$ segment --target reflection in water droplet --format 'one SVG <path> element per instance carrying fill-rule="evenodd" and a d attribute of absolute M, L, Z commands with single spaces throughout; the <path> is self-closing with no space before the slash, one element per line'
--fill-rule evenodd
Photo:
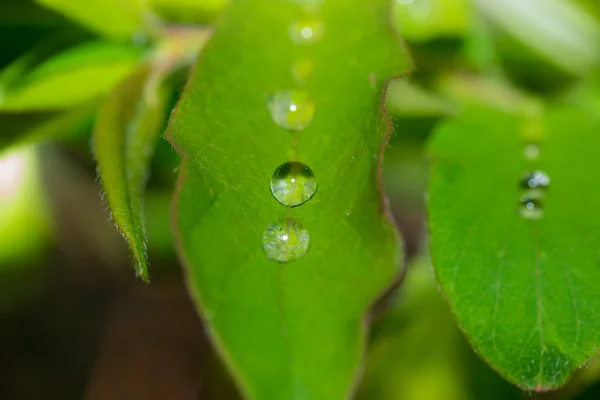
<path fill-rule="evenodd" d="M 539 158 L 540 152 L 539 146 L 535 144 L 528 144 L 525 148 L 525 149 L 524 153 L 526 158 L 531 160 L 535 160 Z"/>
<path fill-rule="evenodd" d="M 310 239 L 308 231 L 304 228 L 296 221 L 292 219 L 287 219 L 283 226 L 272 224 L 264 231 L 262 239 L 265 253 L 268 259 L 283 263 L 294 261 L 304 256 L 308 251 Z"/>
<path fill-rule="evenodd" d="M 534 171 L 532 172 L 528 172 L 523 175 L 520 182 L 520 186 L 525 189 L 534 189 L 536 188 L 541 189 L 547 189 L 550 183 L 550 178 L 545 172 L 541 171 Z"/>
<path fill-rule="evenodd" d="M 286 91 L 279 91 L 267 97 L 267 106 L 272 118 L 276 124 L 285 129 L 296 131 L 304 129 L 313 119 L 315 111 L 315 106 L 307 92 L 300 90 L 290 90 Z"/>
<path fill-rule="evenodd" d="M 521 197 L 520 204 L 520 213 L 525 219 L 534 220 L 538 220 L 542 218 L 544 214 L 544 210 L 542 204 L 542 200 L 543 194 L 538 191 L 529 191 Z"/>
<path fill-rule="evenodd" d="M 298 21 L 291 24 L 289 30 L 289 34 L 292 41 L 297 44 L 310 44 L 314 43 L 320 39 L 323 35 L 324 31 L 324 25 L 322 21 L 314 20 L 304 20 L 302 21 Z"/>
<path fill-rule="evenodd" d="M 283 205 L 290 207 L 297 206 L 306 202 L 314 195 L 317 189 L 317 185 L 315 177 L 311 169 L 302 162 L 287 162 L 279 166 L 275 171 L 271 180 L 271 191 L 274 197 Z"/>
<path fill-rule="evenodd" d="M 291 72 L 295 80 L 301 84 L 305 82 L 307 78 L 313 70 L 313 65 L 310 59 L 303 59 L 293 64 Z"/>

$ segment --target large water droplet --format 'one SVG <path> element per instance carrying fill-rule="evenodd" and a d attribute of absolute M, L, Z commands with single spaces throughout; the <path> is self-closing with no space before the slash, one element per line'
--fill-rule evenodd
<path fill-rule="evenodd" d="M 523 175 L 520 182 L 520 186 L 525 189 L 547 189 L 550 183 L 550 178 L 545 172 L 537 170 L 539 171 L 528 172 Z"/>
<path fill-rule="evenodd" d="M 323 36 L 324 30 L 324 25 L 322 21 L 316 20 L 304 20 L 294 22 L 290 25 L 289 32 L 290 37 L 293 42 L 297 44 L 312 44 L 316 42 Z"/>
<path fill-rule="evenodd" d="M 308 231 L 304 228 L 296 221 L 292 219 L 287 219 L 283 225 L 272 224 L 264 231 L 262 239 L 263 243 L 263 247 L 266 255 L 271 260 L 283 263 L 294 261 L 304 256 L 308 251 L 310 239 Z"/>
<path fill-rule="evenodd" d="M 297 131 L 304 129 L 313 119 L 315 111 L 315 106 L 308 93 L 301 90 L 287 90 L 277 92 L 267 97 L 267 107 L 275 123 L 281 127 L 288 130 Z"/>
<path fill-rule="evenodd" d="M 315 177 L 311 169 L 306 165 L 300 162 L 293 161 L 284 163 L 277 168 L 274 173 L 271 180 L 271 191 L 274 197 L 282 204 L 288 207 L 293 207 L 304 203 L 310 199 L 315 193 L 317 189 L 317 185 Z"/>
<path fill-rule="evenodd" d="M 530 191 L 523 195 L 520 200 L 520 213 L 525 219 L 534 220 L 538 220 L 542 218 L 544 214 L 544 210 L 542 204 L 542 194 L 538 191 Z"/>

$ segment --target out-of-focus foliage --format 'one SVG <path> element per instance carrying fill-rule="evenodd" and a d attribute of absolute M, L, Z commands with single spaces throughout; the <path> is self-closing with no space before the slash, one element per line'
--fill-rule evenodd
<path fill-rule="evenodd" d="M 595 333 L 593 286 L 587 284 L 599 260 L 583 244 L 596 240 L 595 230 L 583 231 L 579 225 L 593 223 L 594 172 L 598 167 L 591 142 L 577 143 L 584 121 L 597 119 L 600 106 L 600 3 L 594 0 L 390 0 L 389 24 L 399 33 L 414 61 L 414 73 L 389 85 L 386 102 L 395 130 L 385 155 L 383 183 L 405 239 L 408 258 L 418 255 L 396 293 L 379 304 L 368 349 L 365 378 L 357 392 L 361 399 L 522 399 L 524 395 L 499 375 L 524 388 L 542 390 L 562 384 L 571 371 L 600 349 Z M 0 313 L 20 303 L 15 299 L 34 294 L 24 283 L 32 266 L 49 255 L 48 245 L 65 234 L 53 225 L 47 201 L 38 157 L 31 144 L 42 141 L 60 145 L 94 175 L 95 164 L 89 144 L 94 131 L 101 179 L 116 223 L 129 240 L 139 275 L 146 276 L 146 245 L 149 261 L 177 259 L 168 210 L 181 160 L 173 148 L 158 138 L 184 87 L 188 69 L 215 26 L 220 28 L 228 0 L 3 0 L 0 9 Z M 349 200 L 348 182 L 372 182 L 337 169 L 328 175 L 338 156 L 353 153 L 365 165 L 375 162 L 358 154 L 348 139 L 372 118 L 369 109 L 353 110 L 366 97 L 358 91 L 367 82 L 383 83 L 389 63 L 375 62 L 380 42 L 374 40 L 359 53 L 349 44 L 370 33 L 358 22 L 373 6 L 357 9 L 367 1 L 294 0 L 275 2 L 240 0 L 233 7 L 247 7 L 236 25 L 225 28 L 240 40 L 212 43 L 194 71 L 205 71 L 188 84 L 193 89 L 200 82 L 228 93 L 216 105 L 200 91 L 184 98 L 184 115 L 174 124 L 187 134 L 177 144 L 189 151 L 202 132 L 190 128 L 215 124 L 202 134 L 223 138 L 188 155 L 205 168 L 185 206 L 189 212 L 173 221 L 211 242 L 227 243 L 227 250 L 193 242 L 197 260 L 211 260 L 194 269 L 189 282 L 210 298 L 244 307 L 246 319 L 237 319 L 232 307 L 208 307 L 195 299 L 213 330 L 227 336 L 227 361 L 245 391 L 258 394 L 272 389 L 275 397 L 301 397 L 319 387 L 342 393 L 338 371 L 354 371 L 356 365 L 337 356 L 329 364 L 309 358 L 334 342 L 354 355 L 352 344 L 326 337 L 322 323 L 332 322 L 336 329 L 355 332 L 355 320 L 343 324 L 334 313 L 311 313 L 348 282 L 351 264 L 361 273 L 360 288 L 373 286 L 379 277 L 371 263 L 356 260 L 335 268 L 324 262 L 315 267 L 330 274 L 327 286 L 303 297 L 317 280 L 306 279 L 289 294 L 286 312 L 286 330 L 276 324 L 276 278 L 260 291 L 260 277 L 270 276 L 245 267 L 227 281 L 212 278 L 230 273 L 233 263 L 223 262 L 244 249 L 255 249 L 257 259 L 263 257 L 260 240 L 231 241 L 232 232 L 242 233 L 244 218 L 262 218 L 257 211 L 246 217 L 224 211 L 207 224 L 201 205 L 243 198 L 246 210 L 263 209 L 247 202 L 261 201 L 268 172 L 232 169 L 235 162 L 259 153 L 248 150 L 250 143 L 260 143 L 261 162 L 277 155 L 289 156 L 281 146 L 288 133 L 273 134 L 256 120 L 268 119 L 264 101 L 248 102 L 241 89 L 255 85 L 260 94 L 285 75 L 281 88 L 290 86 L 294 73 L 285 62 L 298 60 L 302 71 L 324 79 L 301 84 L 314 95 L 337 81 L 327 96 L 328 115 L 340 118 L 319 131 L 309 155 L 319 182 L 318 195 L 306 206 L 325 223 L 336 206 L 325 207 L 327 193 Z M 492 270 L 485 260 L 502 250 L 500 235 L 516 217 L 517 200 L 503 218 L 489 219 L 481 245 L 457 250 L 451 243 L 465 239 L 463 230 L 474 224 L 476 209 L 498 209 L 517 186 L 501 189 L 485 180 L 503 172 L 530 169 L 514 161 L 523 157 L 489 139 L 493 135 L 509 142 L 535 138 L 540 164 L 533 167 L 551 172 L 546 217 L 532 225 L 553 250 L 537 257 L 510 253 L 506 285 L 483 283 Z M 320 7 L 329 7 L 344 32 L 335 43 L 325 25 L 322 41 L 315 47 L 291 46 L 285 22 L 321 19 Z M 533 395 L 535 399 L 598 398 L 597 364 L 591 364 L 560 391 Z M 423 249 L 427 247 L 424 198 L 430 196 L 430 225 L 433 229 L 433 259 L 444 294 L 438 291 Z M 305 340 L 310 351 L 294 350 L 281 368 L 269 364 L 280 345 L 290 349 Z M 95 247 L 106 253 L 117 252 L 85 217 Z M 538 370 L 534 378 L 517 373 L 524 353 Z M 527 121 L 534 115 L 552 128 L 531 124 L 514 130 L 506 120 Z M 430 161 L 447 173 L 432 178 L 432 192 L 426 193 Z M 284 270 L 299 278 L 310 266 L 297 261 Z M 558 233 L 549 235 L 547 225 L 572 212 Z M 510 233 L 524 246 L 532 239 L 519 225 Z M 338 301 L 348 308 L 363 296 L 356 290 Z M 268 368 L 288 377 L 256 383 Z M 580 110 L 567 120 L 551 116 L 565 108 Z M 240 188 L 251 180 L 262 195 L 250 196 Z M 460 178 L 475 176 L 473 191 L 482 191 L 471 196 Z M 448 285 L 448 274 L 459 266 L 460 284 Z M 514 304 L 490 303 L 489 293 L 498 293 Z M 514 288 L 539 280 L 542 294 L 532 286 L 515 293 Z M 220 176 L 234 177 L 227 185 L 208 185 Z M 553 363 L 557 348 L 568 360 L 563 366 Z M 352 208 L 350 215 L 368 222 L 376 220 Z M 275 310 L 271 315 L 254 306 L 262 301 Z M 159 84 L 164 90 L 155 104 L 152 89 Z M 246 362 L 248 354 L 267 360 L 264 364 Z M 61 186 L 58 191 L 78 193 L 81 188 Z M 492 342 L 489 322 L 498 317 Z M 471 345 L 492 365 L 490 369 L 472 350 Z M 367 65 L 364 75 L 344 79 Z M 565 278 L 559 280 L 555 266 L 561 264 Z M 426 156 L 428 139 L 437 151 Z M 461 188 L 463 197 L 452 195 L 451 188 Z M 466 342 L 450 311 L 465 330 Z M 530 312 L 512 312 L 529 304 Z M 114 254 L 94 255 L 112 261 Z M 367 248 L 359 239 L 352 248 Z M 259 23 L 259 16 L 268 16 L 269 23 Z M 229 186 L 227 194 L 213 189 Z M 305 217 L 301 207 L 291 212 Z M 315 119 L 323 111 L 319 102 Z"/>

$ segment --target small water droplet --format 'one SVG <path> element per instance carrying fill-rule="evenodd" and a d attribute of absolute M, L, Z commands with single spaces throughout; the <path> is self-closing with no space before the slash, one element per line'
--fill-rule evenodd
<path fill-rule="evenodd" d="M 535 144 L 528 144 L 525 148 L 524 153 L 526 158 L 530 160 L 535 160 L 539 158 L 540 152 L 539 146 Z"/>
<path fill-rule="evenodd" d="M 324 30 L 324 25 L 322 21 L 316 20 L 304 20 L 294 22 L 290 25 L 289 32 L 290 37 L 293 42 L 297 44 L 312 44 L 316 42 L 323 36 Z"/>
<path fill-rule="evenodd" d="M 274 122 L 281 127 L 288 130 L 299 131 L 308 126 L 313 119 L 315 111 L 315 106 L 308 93 L 301 90 L 288 90 L 284 91 L 279 91 L 267 97 L 267 107 Z"/>
<path fill-rule="evenodd" d="M 520 186 L 525 189 L 547 189 L 550 183 L 550 178 L 546 173 L 542 171 L 537 170 L 532 172 L 528 172 L 523 175 L 520 182 Z"/>
<path fill-rule="evenodd" d="M 313 65 L 311 60 L 307 59 L 303 59 L 293 64 L 291 72 L 295 80 L 300 83 L 304 83 L 309 75 L 310 75 L 313 69 Z"/>
<path fill-rule="evenodd" d="M 315 177 L 311 169 L 306 165 L 300 162 L 293 161 L 284 163 L 277 168 L 274 173 L 271 180 L 271 191 L 274 197 L 283 205 L 290 207 L 297 206 L 304 203 L 313 197 L 317 189 L 317 185 Z"/>
<path fill-rule="evenodd" d="M 263 247 L 266 255 L 271 260 L 283 263 L 294 261 L 304 256 L 308 251 L 310 239 L 308 231 L 296 221 L 292 219 L 287 219 L 283 225 L 272 224 L 264 231 L 262 239 L 263 243 Z"/>
<path fill-rule="evenodd" d="M 530 191 L 522 196 L 520 200 L 520 213 L 525 219 L 534 220 L 538 220 L 542 218 L 544 214 L 544 210 L 542 204 L 542 194 L 538 191 Z"/>

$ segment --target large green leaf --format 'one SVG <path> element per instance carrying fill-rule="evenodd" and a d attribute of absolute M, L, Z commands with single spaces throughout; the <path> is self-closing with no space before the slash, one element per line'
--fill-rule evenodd
<path fill-rule="evenodd" d="M 141 56 L 140 51 L 132 47 L 103 41 L 92 41 L 72 47 L 39 63 L 37 54 L 27 54 L 0 73 L 0 110 L 48 110 L 66 108 L 80 105 L 108 92 L 138 64 Z"/>
<path fill-rule="evenodd" d="M 600 278 L 599 196 L 596 181 L 599 118 L 592 114 L 575 109 L 553 110 L 536 120 L 484 109 L 471 108 L 461 118 L 440 127 L 430 147 L 435 158 L 430 185 L 429 218 L 432 257 L 440 283 L 461 326 L 478 353 L 510 381 L 528 390 L 544 391 L 562 385 L 577 368 L 600 350 L 600 321 L 597 315 L 600 299 L 597 283 Z M 534 171 L 546 173 L 550 180 L 549 187 L 543 188 L 544 179 L 522 180 L 523 174 Z M 522 202 L 528 194 L 540 200 Z M 534 189 L 523 189 L 524 184 L 529 187 L 539 185 Z"/>
<path fill-rule="evenodd" d="M 208 325 L 208 331 L 247 397 L 258 399 L 342 399 L 350 396 L 362 356 L 365 331 L 364 315 L 371 303 L 397 277 L 401 256 L 396 234 L 385 215 L 385 203 L 381 201 L 377 177 L 380 152 L 389 127 L 382 115 L 382 85 L 386 76 L 408 71 L 410 58 L 389 29 L 387 1 L 362 0 L 358 1 L 334 0 L 323 2 L 320 9 L 314 0 L 303 10 L 300 2 L 258 1 L 234 1 L 201 56 L 169 128 L 169 137 L 184 158 L 173 218 L 181 257 L 188 271 L 189 286 Z M 307 164 L 315 174 L 318 188 L 314 198 L 296 208 L 285 208 L 270 194 L 270 179 L 279 165 L 293 159 Z M 273 223 L 286 227 L 292 218 L 308 231 L 310 242 L 306 256 L 282 265 L 265 257 L 262 236 Z M 311 114 L 310 98 L 315 106 L 314 118 L 305 129 L 292 133 L 277 125 L 271 117 L 266 100 L 283 90 L 304 89 L 296 99 L 303 116 Z M 279 254 L 286 257 L 302 253 L 292 243 L 290 249 Z M 303 125 L 293 118 L 285 118 L 280 124 Z M 308 36 L 307 43 L 294 44 L 300 35 Z M 305 25 L 295 23 L 311 16 L 313 22 Z"/>
<path fill-rule="evenodd" d="M 163 128 L 166 117 L 166 92 L 160 80 L 152 79 L 153 71 L 151 67 L 146 65 L 124 80 L 109 97 L 101 110 L 94 132 L 94 145 L 99 173 L 104 191 L 112 212 L 114 222 L 128 243 L 134 257 L 136 274 L 148 282 L 148 268 L 146 256 L 146 237 L 143 213 L 143 192 L 146 183 L 149 161 Z"/>

